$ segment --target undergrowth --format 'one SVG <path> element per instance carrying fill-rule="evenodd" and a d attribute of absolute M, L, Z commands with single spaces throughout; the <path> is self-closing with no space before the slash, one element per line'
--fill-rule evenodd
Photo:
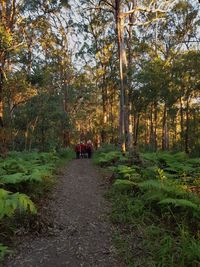
<path fill-rule="evenodd" d="M 121 161 L 121 156 L 115 151 L 106 153 L 102 151 L 96 155 L 95 162 L 110 171 L 112 179 L 110 181 L 112 185 L 108 193 L 108 196 L 112 203 L 113 208 L 110 217 L 117 230 L 114 237 L 115 243 L 121 256 L 123 256 L 127 266 L 132 267 L 142 266 L 151 267 L 195 267 L 200 266 L 200 199 L 199 195 L 200 175 L 200 158 L 190 158 L 184 153 L 179 153 L 173 154 L 164 152 L 156 153 L 145 153 L 141 155 L 142 160 L 140 165 L 135 165 L 129 161 L 128 155 Z M 110 160 L 111 154 L 115 161 Z M 118 158 L 114 157 L 116 154 Z"/>
<path fill-rule="evenodd" d="M 7 159 L 0 158 L 0 261 L 10 251 L 6 243 L 9 240 L 16 230 L 17 224 L 16 220 L 22 218 L 28 214 L 37 214 L 37 204 L 52 188 L 56 181 L 55 178 L 55 170 L 59 167 L 67 160 L 72 158 L 73 152 L 70 150 L 64 149 L 56 153 L 57 152 L 47 153 L 39 153 L 35 152 L 31 153 L 25 152 L 9 152 Z"/>

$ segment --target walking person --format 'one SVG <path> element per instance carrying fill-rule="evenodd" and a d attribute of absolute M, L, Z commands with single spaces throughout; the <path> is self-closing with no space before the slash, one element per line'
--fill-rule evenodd
<path fill-rule="evenodd" d="M 86 145 L 86 149 L 88 156 L 88 158 L 91 158 L 92 157 L 93 149 L 93 145 L 91 141 L 92 140 L 88 140 Z"/>
<path fill-rule="evenodd" d="M 81 152 L 81 146 L 82 145 L 78 144 L 75 146 L 76 158 L 79 159 L 80 158 Z"/>
<path fill-rule="evenodd" d="M 85 158 L 86 148 L 86 146 L 83 141 L 80 143 L 80 156 L 81 158 Z"/>

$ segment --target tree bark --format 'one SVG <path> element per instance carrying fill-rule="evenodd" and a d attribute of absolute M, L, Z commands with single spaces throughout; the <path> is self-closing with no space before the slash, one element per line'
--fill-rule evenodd
<path fill-rule="evenodd" d="M 153 104 L 151 104 L 150 113 L 150 137 L 149 140 L 151 149 L 154 145 L 154 132 L 153 117 Z"/>
<path fill-rule="evenodd" d="M 108 103 L 107 98 L 108 100 L 107 92 L 107 88 L 105 80 L 105 74 L 103 75 L 102 88 L 102 102 L 103 106 L 102 104 L 103 112 L 103 127 L 101 135 L 102 139 L 102 143 L 106 143 L 107 141 L 107 131 L 106 131 L 108 120 Z"/>
<path fill-rule="evenodd" d="M 147 147 L 149 140 L 149 125 L 148 121 L 149 121 L 148 117 L 145 113 L 145 149 Z"/>
<path fill-rule="evenodd" d="M 167 150 L 168 148 L 168 135 L 167 120 L 167 107 L 165 102 L 164 106 L 163 115 L 162 131 L 162 150 Z"/>
<path fill-rule="evenodd" d="M 154 104 L 154 150 L 157 151 L 157 127 L 158 121 L 157 123 L 158 113 L 157 107 L 158 105 L 156 101 Z"/>
<path fill-rule="evenodd" d="M 186 101 L 186 122 L 185 137 L 185 151 L 188 155 L 189 151 L 189 96 Z"/>
<path fill-rule="evenodd" d="M 182 99 L 180 96 L 180 122 L 181 130 L 180 135 L 181 143 L 181 147 L 183 150 L 183 145 L 184 131 L 184 115 L 183 106 Z"/>
<path fill-rule="evenodd" d="M 0 18 L 0 21 L 4 30 L 6 31 L 8 35 L 11 35 L 13 31 L 14 23 L 16 12 L 16 0 L 8 1 L 2 0 L 4 1 L 1 1 Z M 4 125 L 3 120 L 3 90 L 4 72 L 4 68 L 6 60 L 8 56 L 8 52 L 2 48 L 0 46 L 0 126 L 2 129 Z"/>
<path fill-rule="evenodd" d="M 116 27 L 117 39 L 118 49 L 119 63 L 120 83 L 120 97 L 119 118 L 119 146 L 123 154 L 126 150 L 125 143 L 125 90 L 124 67 L 126 67 L 125 63 L 125 59 L 124 38 L 123 34 L 124 26 L 124 19 L 122 15 L 121 17 L 121 10 L 120 12 L 121 5 L 121 1 L 119 0 L 115 0 L 115 15 Z"/>
<path fill-rule="evenodd" d="M 3 123 L 3 72 L 0 65 L 0 128 L 3 128 L 4 124 Z"/>
<path fill-rule="evenodd" d="M 140 113 L 137 113 L 137 115 L 135 119 L 134 135 L 134 144 L 133 144 L 135 151 L 138 145 L 138 139 L 139 127 Z"/>
<path fill-rule="evenodd" d="M 131 93 L 131 84 L 132 80 L 131 78 L 132 58 L 132 30 L 134 18 L 134 14 L 133 13 L 129 15 L 129 25 L 128 34 L 127 49 L 128 59 L 127 66 L 128 64 L 127 75 L 127 83 L 125 95 L 125 105 L 126 109 L 125 110 L 125 126 L 126 140 L 127 140 L 126 144 L 126 148 L 129 152 L 130 151 L 133 149 L 133 129 L 131 112 L 132 112 Z M 133 5 L 134 7 L 134 2 L 136 1 L 132 0 Z"/>

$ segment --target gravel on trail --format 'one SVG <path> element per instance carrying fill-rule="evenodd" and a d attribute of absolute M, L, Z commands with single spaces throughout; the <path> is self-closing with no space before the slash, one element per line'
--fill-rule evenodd
<path fill-rule="evenodd" d="M 56 225 L 53 234 L 45 235 L 39 235 L 38 237 L 30 236 L 21 239 L 21 243 L 17 245 L 16 254 L 8 259 L 3 267 L 85 267 L 122 267 L 123 265 L 118 259 L 112 243 L 112 225 L 109 223 L 108 214 L 110 210 L 110 206 L 108 202 L 104 197 L 106 190 L 106 183 L 102 178 L 102 174 L 99 172 L 97 167 L 93 166 L 92 161 L 88 159 L 80 159 L 69 162 L 60 175 L 58 184 L 52 194 L 51 199 L 45 208 L 49 210 L 53 217 L 53 225 Z"/>

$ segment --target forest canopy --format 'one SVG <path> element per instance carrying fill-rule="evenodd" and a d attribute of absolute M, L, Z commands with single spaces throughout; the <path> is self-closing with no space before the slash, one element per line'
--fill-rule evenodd
<path fill-rule="evenodd" d="M 93 0 L 89 1 L 82 0 L 76 1 L 19 1 L 1 1 L 0 9 L 0 139 L 1 154 L 9 150 L 27 150 L 38 149 L 42 151 L 67 147 L 82 139 L 92 139 L 96 147 L 104 143 L 112 143 L 120 146 L 122 150 L 140 149 L 152 151 L 163 150 L 184 151 L 198 156 L 200 149 L 200 114 L 199 110 L 200 84 L 200 33 L 199 28 L 200 22 L 198 1 L 158 1 Z"/>

